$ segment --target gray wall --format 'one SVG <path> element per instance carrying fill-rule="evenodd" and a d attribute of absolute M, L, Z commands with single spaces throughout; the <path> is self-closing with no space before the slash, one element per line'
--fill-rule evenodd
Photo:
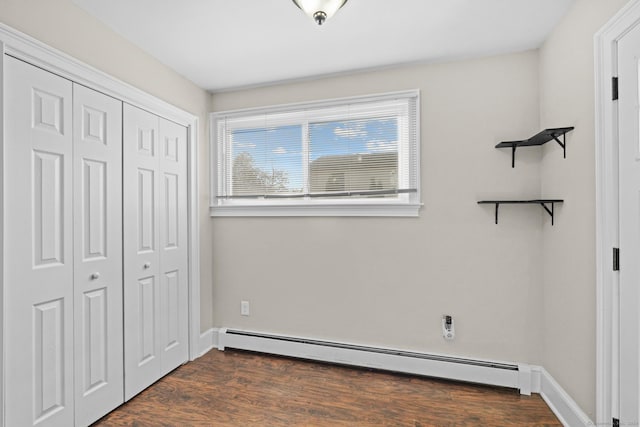
<path fill-rule="evenodd" d="M 412 89 L 421 89 L 422 200 L 424 205 L 418 218 L 216 218 L 213 223 L 214 303 L 214 324 L 221 326 L 483 358 L 540 363 L 542 340 L 540 321 L 542 301 L 542 224 L 547 220 L 536 207 L 501 207 L 500 225 L 495 226 L 493 207 L 476 205 L 476 201 L 488 197 L 537 197 L 540 186 L 540 149 L 518 152 L 518 168 L 511 170 L 510 152 L 492 148 L 500 140 L 519 138 L 535 133 L 539 127 L 538 52 L 530 52 L 443 64 L 412 66 L 213 95 L 213 111 Z M 453 314 L 456 324 L 457 340 L 446 343 L 441 335 L 441 317 L 443 313 Z M 251 317 L 240 317 L 240 300 L 251 302 Z"/>
<path fill-rule="evenodd" d="M 118 35 L 68 0 L 0 0 L 0 21 L 109 74 L 198 116 L 200 121 L 199 138 L 199 174 L 201 217 L 200 225 L 202 234 L 201 245 L 202 260 L 211 260 L 211 222 L 208 215 L 209 196 L 208 173 L 208 115 L 210 100 L 210 95 Z M 201 329 L 205 330 L 213 326 L 211 301 L 212 289 L 211 265 L 207 262 L 203 262 L 201 272 Z"/>

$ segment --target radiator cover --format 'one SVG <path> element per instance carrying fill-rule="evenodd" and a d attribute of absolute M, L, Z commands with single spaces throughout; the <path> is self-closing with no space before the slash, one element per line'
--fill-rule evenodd
<path fill-rule="evenodd" d="M 220 329 L 218 335 L 218 349 L 231 348 L 353 366 L 469 382 L 520 389 L 521 394 L 530 394 L 531 372 L 527 365 L 491 361 L 392 349 L 313 339 L 230 329 Z"/>

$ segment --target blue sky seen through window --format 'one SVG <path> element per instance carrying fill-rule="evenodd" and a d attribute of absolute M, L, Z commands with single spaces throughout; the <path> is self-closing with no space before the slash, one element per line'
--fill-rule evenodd
<path fill-rule="evenodd" d="M 253 165 L 268 174 L 274 171 L 284 171 L 289 179 L 287 187 L 290 192 L 301 192 L 304 186 L 304 168 L 310 166 L 305 164 L 303 141 L 303 128 L 300 124 L 268 128 L 241 129 L 233 131 L 232 147 L 234 159 L 242 153 L 249 154 L 253 160 Z M 358 120 L 309 123 L 309 163 L 323 157 L 389 152 L 398 152 L 398 123 L 395 117 Z"/>

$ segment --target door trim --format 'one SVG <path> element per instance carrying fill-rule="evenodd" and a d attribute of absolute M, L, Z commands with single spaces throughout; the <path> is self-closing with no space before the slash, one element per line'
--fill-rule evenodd
<path fill-rule="evenodd" d="M 617 43 L 629 31 L 640 23 L 640 0 L 632 0 L 626 5 L 596 33 L 594 38 L 595 94 L 596 235 L 596 425 L 607 425 L 613 417 L 618 415 L 618 378 L 613 374 L 619 370 L 619 358 L 618 325 L 616 320 L 619 314 L 617 299 L 619 284 L 618 274 L 612 270 L 612 247 L 618 247 L 619 242 L 618 157 L 618 103 L 612 100 L 612 78 L 617 76 Z"/>
<path fill-rule="evenodd" d="M 5 368 L 4 363 L 5 359 L 4 342 L 4 328 L 5 320 L 4 299 L 4 241 L 5 218 L 4 211 L 4 95 L 0 96 L 0 236 L 2 240 L 0 247 L 0 381 L 2 382 L 0 386 L 0 426 L 4 426 L 5 413 L 4 408 L 5 384 Z M 4 65 L 5 61 L 4 50 L 4 43 L 0 37 L 0 90 L 3 91 L 4 85 Z"/>
<path fill-rule="evenodd" d="M 199 356 L 200 326 L 200 270 L 199 265 L 200 249 L 199 234 L 200 228 L 199 215 L 198 166 L 197 160 L 199 120 L 197 116 L 176 107 L 82 62 L 0 22 L 0 84 L 4 85 L 3 74 L 4 53 L 80 84 L 156 114 L 186 127 L 188 138 L 188 214 L 189 222 L 188 228 L 189 238 L 189 359 L 193 360 Z M 4 287 L 5 281 L 3 265 L 4 240 L 0 252 L 0 315 L 2 319 L 0 330 L 0 377 L 2 384 L 0 391 L 0 425 L 4 425 L 4 348 L 2 332 L 5 318 L 4 301 Z M 3 156 L 4 151 L 2 113 L 3 100 L 0 95 L 0 184 L 3 184 L 4 171 Z M 5 227 L 3 211 L 0 211 L 0 236 L 3 236 Z M 0 185 L 0 207 L 4 203 L 3 185 Z"/>

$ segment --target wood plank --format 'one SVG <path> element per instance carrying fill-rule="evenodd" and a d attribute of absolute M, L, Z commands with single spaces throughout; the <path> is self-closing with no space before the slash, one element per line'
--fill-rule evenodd
<path fill-rule="evenodd" d="M 294 425 L 315 426 L 479 426 L 562 426 L 539 395 L 522 396 L 515 390 L 469 384 L 305 361 L 253 353 L 228 350 L 224 352 L 213 350 L 202 357 L 179 368 L 123 406 L 97 422 L 94 426 L 288 426 Z"/>

